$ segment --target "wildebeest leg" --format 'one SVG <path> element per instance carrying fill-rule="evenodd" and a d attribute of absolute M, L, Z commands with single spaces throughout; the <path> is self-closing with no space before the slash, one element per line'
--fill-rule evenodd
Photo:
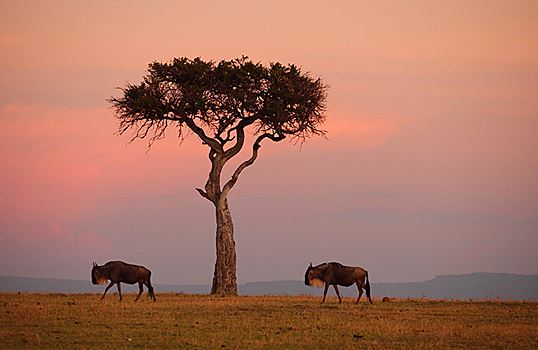
<path fill-rule="evenodd" d="M 113 286 L 114 282 L 111 281 L 109 285 L 107 286 L 101 299 L 102 300 L 103 300 L 105 296 L 109 289 Z"/>
<path fill-rule="evenodd" d="M 156 298 L 154 294 L 154 290 L 152 286 L 150 281 L 148 279 L 148 283 L 147 281 L 146 285 L 148 289 L 148 295 L 152 298 L 155 303 L 156 299 Z"/>
<path fill-rule="evenodd" d="M 121 282 L 117 282 L 117 287 L 119 295 L 120 301 L 122 300 L 121 288 L 120 283 Z"/>
<path fill-rule="evenodd" d="M 328 290 L 329 284 L 327 283 L 325 283 L 324 292 L 323 298 L 321 303 L 324 303 L 326 298 L 326 295 Z"/>
<path fill-rule="evenodd" d="M 355 303 L 358 303 L 363 293 L 363 291 L 361 287 L 359 282 L 356 282 L 356 283 L 359 293 L 358 297 Z"/>
<path fill-rule="evenodd" d="M 338 297 L 339 301 L 339 303 L 343 303 L 342 302 L 339 292 L 338 288 L 336 284 L 333 284 L 334 289 Z"/>
<path fill-rule="evenodd" d="M 137 283 L 139 284 L 139 293 L 136 299 L 135 300 L 135 301 L 139 301 L 138 300 L 143 292 L 143 283 L 141 282 Z"/>

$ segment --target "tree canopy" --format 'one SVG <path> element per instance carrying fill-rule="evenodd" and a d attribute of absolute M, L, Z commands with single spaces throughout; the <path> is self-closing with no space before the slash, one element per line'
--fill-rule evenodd
<path fill-rule="evenodd" d="M 216 152 L 224 152 L 226 144 L 234 139 L 234 133 L 241 133 L 247 126 L 254 125 L 254 134 L 277 141 L 289 137 L 302 142 L 311 135 L 323 135 L 324 131 L 320 128 L 324 121 L 326 87 L 319 78 L 315 80 L 295 65 L 284 65 L 274 62 L 267 67 L 243 57 L 235 60 L 215 62 L 199 59 L 177 58 L 168 63 L 153 62 L 149 66 L 148 72 L 140 84 L 128 84 L 123 90 L 123 97 L 110 99 L 120 122 L 120 134 L 133 129 L 135 133 L 133 139 L 149 137 L 152 142 L 163 137 L 168 126 L 175 126 L 181 138 L 188 129 L 196 134 Z"/>

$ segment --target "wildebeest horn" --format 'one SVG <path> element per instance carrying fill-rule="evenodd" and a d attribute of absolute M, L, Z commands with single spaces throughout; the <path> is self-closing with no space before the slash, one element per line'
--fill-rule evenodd
<path fill-rule="evenodd" d="M 312 262 L 310 262 L 310 267 L 313 267 Z"/>
<path fill-rule="evenodd" d="M 93 262 L 93 266 L 97 266 L 96 262 Z"/>

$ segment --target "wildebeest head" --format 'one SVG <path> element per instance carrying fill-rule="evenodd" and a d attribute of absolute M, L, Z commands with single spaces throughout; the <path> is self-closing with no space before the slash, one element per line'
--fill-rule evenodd
<path fill-rule="evenodd" d="M 95 284 L 106 284 L 108 279 L 98 265 L 94 262 L 93 265 L 91 273 L 92 283 Z"/>
<path fill-rule="evenodd" d="M 324 283 L 321 278 L 320 273 L 320 272 L 317 268 L 312 266 L 311 262 L 305 273 L 305 285 L 310 286 L 317 287 L 321 287 L 325 284 Z"/>

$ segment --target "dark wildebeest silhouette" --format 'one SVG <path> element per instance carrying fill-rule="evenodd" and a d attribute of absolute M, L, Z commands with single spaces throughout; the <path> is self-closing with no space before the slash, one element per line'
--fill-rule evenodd
<path fill-rule="evenodd" d="M 370 295 L 370 286 L 368 276 L 368 272 L 364 269 L 360 267 L 355 267 L 345 266 L 337 262 L 331 262 L 327 263 L 323 263 L 316 266 L 309 265 L 305 273 L 305 285 L 310 286 L 320 287 L 324 285 L 324 293 L 322 303 L 325 301 L 326 296 L 329 285 L 332 285 L 338 297 L 340 303 L 342 302 L 337 285 L 348 287 L 355 283 L 356 283 L 359 293 L 358 297 L 355 303 L 358 303 L 363 293 L 363 288 L 365 289 L 368 300 L 372 303 Z"/>
<path fill-rule="evenodd" d="M 121 261 L 111 261 L 101 266 L 97 265 L 94 261 L 91 275 L 93 284 L 106 284 L 109 279 L 111 283 L 107 286 L 101 299 L 103 299 L 110 288 L 116 283 L 121 302 L 122 298 L 120 283 L 134 284 L 139 283 L 139 293 L 135 301 L 138 300 L 143 292 L 143 285 L 145 284 L 148 289 L 148 294 L 155 302 L 156 299 L 150 279 L 151 275 L 151 271 L 143 266 L 125 263 Z"/>

